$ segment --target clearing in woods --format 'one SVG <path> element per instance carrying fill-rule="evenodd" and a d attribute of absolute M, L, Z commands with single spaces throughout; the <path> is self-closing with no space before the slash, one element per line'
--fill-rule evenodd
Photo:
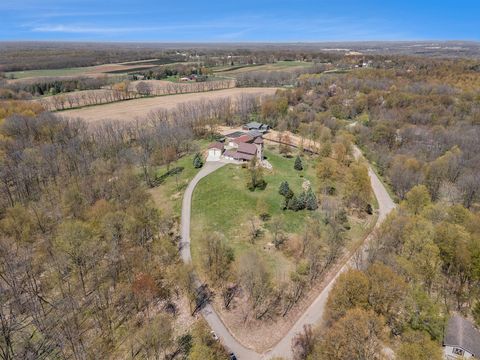
<path fill-rule="evenodd" d="M 88 123 L 94 123 L 105 120 L 111 120 L 132 121 L 138 118 L 145 117 L 149 112 L 160 109 L 170 109 L 174 108 L 179 104 L 203 99 L 208 100 L 223 97 L 230 97 L 235 98 L 244 95 L 273 95 L 277 90 L 277 88 L 233 88 L 229 89 L 206 92 L 173 95 L 135 99 L 102 105 L 91 106 L 72 110 L 68 110 L 61 112 L 62 116 L 83 118 Z"/>

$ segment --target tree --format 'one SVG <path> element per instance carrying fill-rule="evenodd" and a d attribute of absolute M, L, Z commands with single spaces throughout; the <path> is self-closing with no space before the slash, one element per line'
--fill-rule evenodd
<path fill-rule="evenodd" d="M 353 163 L 350 167 L 349 171 L 347 175 L 345 187 L 345 198 L 348 203 L 361 209 L 366 210 L 368 205 L 371 201 L 372 197 L 372 190 L 370 184 L 370 179 L 368 173 L 368 169 L 365 165 L 358 163 Z"/>
<path fill-rule="evenodd" d="M 297 156 L 294 163 L 294 169 L 298 171 L 304 170 L 303 169 L 303 164 L 301 159 L 300 156 Z"/>
<path fill-rule="evenodd" d="M 472 309 L 472 314 L 476 324 L 478 325 L 476 326 L 480 326 L 480 301 L 477 300 Z"/>
<path fill-rule="evenodd" d="M 256 318 L 262 318 L 268 311 L 268 300 L 272 290 L 271 277 L 263 260 L 255 251 L 248 251 L 240 257 L 237 271 L 241 286 L 248 296 L 248 300 Z"/>
<path fill-rule="evenodd" d="M 400 255 L 397 260 L 398 263 L 403 270 L 408 280 L 423 284 L 429 292 L 439 275 L 440 260 L 438 247 L 434 241 L 434 229 L 431 223 L 423 218 L 417 216 L 410 219 L 405 225 L 403 230 L 404 242 Z"/>
<path fill-rule="evenodd" d="M 402 342 L 396 353 L 396 358 L 400 360 L 443 360 L 443 354 L 442 347 L 437 343 L 431 340 L 430 336 L 427 333 L 419 331 L 409 331 L 402 335 Z"/>
<path fill-rule="evenodd" d="M 311 326 L 304 325 L 303 331 L 297 334 L 292 341 L 292 346 L 293 356 L 294 360 L 306 360 L 312 354 L 314 350 L 315 342 L 316 338 Z"/>
<path fill-rule="evenodd" d="M 203 166 L 203 162 L 202 157 L 200 153 L 196 153 L 193 160 L 193 164 L 194 168 L 201 168 Z"/>
<path fill-rule="evenodd" d="M 375 263 L 368 268 L 367 273 L 370 285 L 369 290 L 368 302 L 375 312 L 385 318 L 387 323 L 392 329 L 393 333 L 398 333 L 401 329 L 401 319 L 399 318 L 402 311 L 407 290 L 407 285 L 401 276 L 397 275 L 390 267 L 380 263 Z"/>
<path fill-rule="evenodd" d="M 339 319 L 347 313 L 351 309 L 355 307 L 361 307 L 365 308 L 368 306 L 369 290 L 369 279 L 363 272 L 356 270 L 349 270 L 339 276 L 332 290 L 329 295 L 326 306 L 326 319 L 331 322 Z"/>
<path fill-rule="evenodd" d="M 330 157 L 332 153 L 332 145 L 330 141 L 326 141 L 321 145 L 320 149 L 319 154 L 322 158 Z"/>
<path fill-rule="evenodd" d="M 412 214 L 417 215 L 426 207 L 431 203 L 430 195 L 426 186 L 422 185 L 416 185 L 407 193 L 405 197 L 406 199 L 405 203 L 406 207 Z"/>
<path fill-rule="evenodd" d="M 397 155 L 393 160 L 390 168 L 388 174 L 394 188 L 396 192 L 400 199 L 404 199 L 407 192 L 415 186 L 419 184 L 423 179 L 422 164 L 418 160 L 414 158 L 410 158 L 403 155 Z"/>
<path fill-rule="evenodd" d="M 270 224 L 270 226 L 273 238 L 272 241 L 276 249 L 279 249 L 281 245 L 285 242 L 286 238 L 285 234 L 284 233 L 284 219 L 278 216 L 273 218 Z"/>
<path fill-rule="evenodd" d="M 248 167 L 250 175 L 250 180 L 247 184 L 248 190 L 253 191 L 258 188 L 258 189 L 263 190 L 266 188 L 267 184 L 263 177 L 263 172 L 261 167 L 258 163 L 258 159 L 255 155 L 250 162 Z"/>
<path fill-rule="evenodd" d="M 318 208 L 318 204 L 317 199 L 312 189 L 313 188 L 309 188 L 306 193 L 305 202 L 305 208 L 308 210 L 313 211 L 317 209 Z"/>
<path fill-rule="evenodd" d="M 204 266 L 212 282 L 216 284 L 218 281 L 225 282 L 230 274 L 230 266 L 234 259 L 234 255 L 233 250 L 219 233 L 215 232 L 211 234 L 207 234 L 202 240 L 204 249 L 202 256 Z"/>
<path fill-rule="evenodd" d="M 161 357 L 165 357 L 167 351 L 173 344 L 173 331 L 172 320 L 170 316 L 161 314 L 149 322 L 147 326 L 144 327 L 140 340 L 142 344 L 142 348 L 145 358 L 153 358 L 160 359 Z"/>
<path fill-rule="evenodd" d="M 340 174 L 340 166 L 336 160 L 326 157 L 319 160 L 317 166 L 317 175 L 321 183 L 320 188 L 321 193 L 333 195 L 335 191 L 335 181 L 339 178 Z"/>
<path fill-rule="evenodd" d="M 279 188 L 279 194 L 285 197 L 289 197 L 293 196 L 293 192 L 290 189 L 289 185 L 287 181 L 282 181 Z"/>
<path fill-rule="evenodd" d="M 384 337 L 384 326 L 382 318 L 376 315 L 371 311 L 367 311 L 361 308 L 354 308 L 347 311 L 344 316 L 334 323 L 323 335 L 323 339 L 315 350 L 315 354 L 320 355 L 317 357 L 314 354 L 313 358 L 319 358 L 329 360 L 350 359 L 377 360 L 382 351 L 382 341 Z"/>

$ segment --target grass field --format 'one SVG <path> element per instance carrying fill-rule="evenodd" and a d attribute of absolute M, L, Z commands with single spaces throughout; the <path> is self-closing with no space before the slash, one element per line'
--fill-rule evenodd
<path fill-rule="evenodd" d="M 80 76 L 98 76 L 104 74 L 121 74 L 139 70 L 151 68 L 154 65 L 142 63 L 140 64 L 132 63 L 134 64 L 107 64 L 85 67 L 78 67 L 58 69 L 47 69 L 33 70 L 10 72 L 5 73 L 8 77 L 13 75 L 14 79 L 22 79 L 42 77 L 57 77 Z"/>
<path fill-rule="evenodd" d="M 269 162 L 273 165 L 273 171 L 264 171 L 264 177 L 268 184 L 265 190 L 252 192 L 247 189 L 246 185 L 249 174 L 247 169 L 234 165 L 227 165 L 201 180 L 194 192 L 192 204 L 191 245 L 193 262 L 197 269 L 201 269 L 202 236 L 216 231 L 222 233 L 234 250 L 235 258 L 252 248 L 263 257 L 268 265 L 272 274 L 279 279 L 285 279 L 295 267 L 295 260 L 283 252 L 272 247 L 271 223 L 273 219 L 277 218 L 281 220 L 285 232 L 289 237 L 301 235 L 309 217 L 317 215 L 319 211 L 309 211 L 305 210 L 297 212 L 289 210 L 285 211 L 281 209 L 283 198 L 278 192 L 281 181 L 286 180 L 297 196 L 302 190 L 302 185 L 305 180 L 309 180 L 314 191 L 319 187 L 315 168 L 316 158 L 307 156 L 302 157 L 304 166 L 304 171 L 295 171 L 294 166 L 295 157 L 289 159 L 282 156 L 278 153 L 276 146 L 270 145 L 265 152 Z M 372 224 L 372 218 L 362 219 L 351 217 L 349 221 L 351 228 L 347 233 L 348 242 L 347 246 L 352 246 L 357 240 L 362 239 L 369 230 Z M 262 230 L 262 235 L 252 244 L 250 240 L 250 233 L 252 218 Z M 271 219 L 264 222 L 259 219 L 260 209 L 266 209 Z"/>
<path fill-rule="evenodd" d="M 7 77 L 13 75 L 14 79 L 19 79 L 39 77 L 50 77 L 71 76 L 80 75 L 86 72 L 88 68 L 81 67 L 79 68 L 52 69 L 50 69 L 21 71 L 11 72 L 6 73 Z"/>
<path fill-rule="evenodd" d="M 237 66 L 217 68 L 213 70 L 216 74 L 226 76 L 233 76 L 247 72 L 260 71 L 277 71 L 293 69 L 300 69 L 314 65 L 310 62 L 296 61 L 280 61 L 272 64 L 254 65 Z"/>
<path fill-rule="evenodd" d="M 277 192 L 281 181 L 287 180 L 295 193 L 300 193 L 302 184 L 306 178 L 315 183 L 313 160 L 304 159 L 305 170 L 300 172 L 293 169 L 294 158 L 290 159 L 284 158 L 274 151 L 268 150 L 264 152 L 273 167 L 272 171 L 265 171 L 264 177 L 268 184 L 266 190 L 252 192 L 247 189 L 248 170 L 236 165 L 227 165 L 202 180 L 194 191 L 192 206 L 192 227 L 191 236 L 192 255 L 195 266 L 199 267 L 199 254 L 201 250 L 201 236 L 206 233 L 217 231 L 224 235 L 233 248 L 236 257 L 249 249 L 253 248 L 263 256 L 273 273 L 281 278 L 287 276 L 294 266 L 293 262 L 280 251 L 271 249 L 267 244 L 272 240 L 268 231 L 270 220 L 262 224 L 264 234 L 252 244 L 249 240 L 249 231 L 251 227 L 251 220 L 259 222 L 259 204 L 263 204 L 272 218 L 279 217 L 283 220 L 285 231 L 289 233 L 295 233 L 300 232 L 306 220 L 311 215 L 306 211 L 296 212 L 290 211 L 284 212 L 281 208 L 283 197 Z"/>

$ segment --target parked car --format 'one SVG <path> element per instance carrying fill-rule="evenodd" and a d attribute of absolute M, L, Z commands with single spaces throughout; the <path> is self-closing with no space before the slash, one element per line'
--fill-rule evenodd
<path fill-rule="evenodd" d="M 233 352 L 229 354 L 229 359 L 232 360 L 237 360 L 237 359 L 234 353 Z"/>

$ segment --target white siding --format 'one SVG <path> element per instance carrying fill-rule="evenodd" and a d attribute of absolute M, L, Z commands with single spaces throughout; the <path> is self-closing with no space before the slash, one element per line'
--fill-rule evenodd
<path fill-rule="evenodd" d="M 454 353 L 454 349 L 457 349 L 464 350 L 458 347 L 446 346 L 444 346 L 444 351 L 445 359 L 450 360 L 464 359 L 468 359 L 473 358 L 471 353 L 464 351 L 463 358 L 461 355 L 457 355 Z"/>

